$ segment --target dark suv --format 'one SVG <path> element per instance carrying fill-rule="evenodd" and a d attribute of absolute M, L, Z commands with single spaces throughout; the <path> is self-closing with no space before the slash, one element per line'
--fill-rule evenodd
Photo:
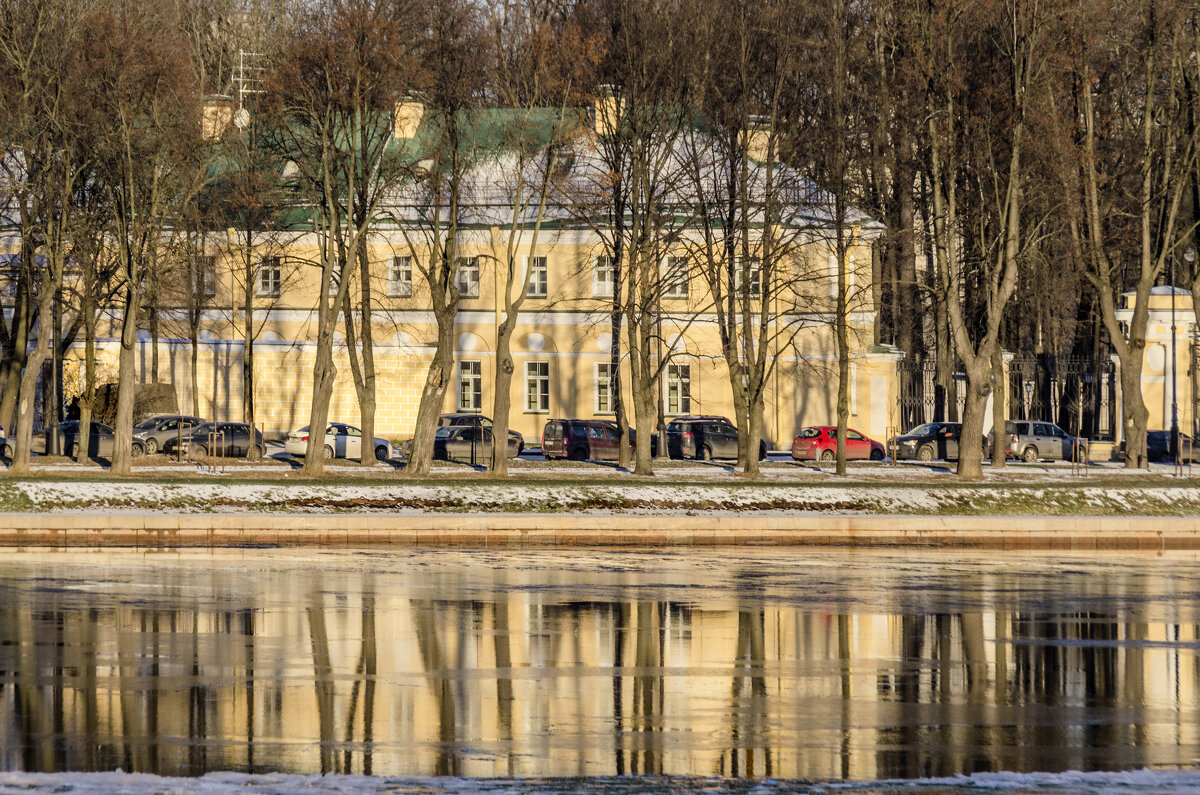
<path fill-rule="evenodd" d="M 684 458 L 707 460 L 718 458 L 736 458 L 738 454 L 738 430 L 727 418 L 716 416 L 686 416 L 673 419 L 666 427 L 668 456 L 673 459 Z M 759 440 L 759 460 L 765 459 L 767 451 L 766 442 Z"/>
<path fill-rule="evenodd" d="M 547 421 L 543 431 L 542 442 L 543 455 L 548 460 L 566 458 L 572 460 L 619 460 L 619 430 L 614 422 L 603 420 L 573 419 L 553 419 Z M 631 436 L 630 447 L 634 443 Z"/>
<path fill-rule="evenodd" d="M 182 437 L 183 454 L 191 458 L 223 457 L 246 458 L 253 460 L 261 460 L 265 455 L 265 444 L 261 433 L 255 428 L 247 423 L 209 422 L 194 427 L 189 435 Z M 171 455 L 176 454 L 179 442 L 174 438 L 168 438 L 162 445 L 163 454 Z"/>

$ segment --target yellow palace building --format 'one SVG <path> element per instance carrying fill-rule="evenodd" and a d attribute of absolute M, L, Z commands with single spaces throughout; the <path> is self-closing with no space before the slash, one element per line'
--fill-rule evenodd
<path fill-rule="evenodd" d="M 599 115 L 585 112 L 586 123 L 572 138 L 570 155 L 558 158 L 563 175 L 533 251 L 528 217 L 518 225 L 518 284 L 527 276 L 526 294 L 512 339 L 513 374 L 511 426 L 533 442 L 549 417 L 611 418 L 610 359 L 613 278 L 607 228 L 573 221 L 562 198 L 598 173 Z M 837 362 L 834 328 L 838 270 L 821 192 L 780 164 L 773 164 L 777 180 L 795 180 L 786 195 L 801 197 L 782 214 L 778 234 L 788 242 L 770 277 L 768 353 L 772 366 L 766 397 L 765 424 L 768 444 L 787 448 L 798 427 L 836 422 Z M 254 421 L 271 437 L 308 423 L 321 275 L 317 233 L 303 227 L 253 236 Z M 437 333 L 421 266 L 430 249 L 422 241 L 413 196 L 399 189 L 370 239 L 377 388 L 376 433 L 396 440 L 411 436 Z M 504 263 L 514 218 L 505 175 L 520 167 L 503 151 L 483 159 L 473 173 L 460 225 L 457 282 L 462 295 L 455 327 L 454 373 L 443 410 L 491 414 L 497 330 L 503 316 Z M 663 281 L 656 322 L 662 328 L 654 352 L 663 365 L 660 383 L 663 415 L 708 414 L 733 417 L 732 395 L 711 295 L 699 263 L 701 232 L 685 219 L 659 245 Z M 244 334 L 244 231 L 201 234 L 203 308 L 195 380 L 200 414 L 216 420 L 242 420 Z M 877 223 L 856 213 L 849 219 L 848 290 L 851 347 L 850 426 L 879 440 L 895 430 L 900 352 L 871 344 L 876 311 L 871 284 L 873 245 L 881 229 Z M 181 412 L 193 410 L 191 341 L 180 311 L 168 308 L 159 313 L 158 380 L 174 384 Z M 359 411 L 341 324 L 334 343 L 338 376 L 330 411 L 330 421 L 359 422 Z M 398 106 L 392 134 L 399 143 L 413 146 L 429 121 L 418 102 Z M 103 375 L 115 376 L 117 322 L 114 317 L 97 348 Z M 142 382 L 152 381 L 153 340 L 142 330 L 138 362 Z M 69 358 L 67 382 L 82 353 L 82 344 Z M 762 276 L 752 267 L 750 290 L 760 290 Z M 629 401 L 627 371 L 621 377 Z"/>

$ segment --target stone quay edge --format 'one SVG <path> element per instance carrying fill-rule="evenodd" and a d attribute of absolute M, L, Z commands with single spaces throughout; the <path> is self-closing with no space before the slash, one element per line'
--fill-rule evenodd
<path fill-rule="evenodd" d="M 998 516 L 798 514 L 734 515 L 424 514 L 170 514 L 147 512 L 111 513 L 0 513 L 0 547 L 134 547 L 157 548 L 267 546 L 362 546 L 385 545 L 485 547 L 687 547 L 758 546 L 931 547 L 991 549 L 1140 550 L 1200 549 L 1200 517 L 1112 516 Z"/>

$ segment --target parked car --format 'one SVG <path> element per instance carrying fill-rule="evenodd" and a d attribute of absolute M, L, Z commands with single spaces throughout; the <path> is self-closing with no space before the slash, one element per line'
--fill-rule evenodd
<path fill-rule="evenodd" d="M 325 460 L 340 458 L 356 460 L 361 459 L 362 441 L 362 431 L 355 426 L 336 422 L 327 424 L 323 453 Z M 285 452 L 296 457 L 306 456 L 309 437 L 309 425 L 288 433 L 285 443 Z M 375 437 L 373 443 L 376 460 L 386 461 L 393 457 L 393 448 L 388 440 Z"/>
<path fill-rule="evenodd" d="M 961 423 L 935 422 L 917 426 L 906 433 L 889 441 L 888 449 L 893 450 L 896 459 L 915 459 L 919 461 L 946 460 L 957 460 L 959 456 L 959 446 L 962 427 Z M 988 440 L 984 437 L 979 438 L 985 459 L 988 454 Z"/>
<path fill-rule="evenodd" d="M 248 423 L 210 422 L 195 427 L 190 436 L 183 437 L 182 442 L 184 447 L 183 454 L 192 458 L 205 458 L 211 456 L 260 460 L 265 454 L 265 444 L 261 433 Z M 163 442 L 163 453 L 174 454 L 178 443 L 174 437 Z"/>
<path fill-rule="evenodd" d="M 477 425 L 439 427 L 435 433 L 433 456 L 434 460 L 454 461 L 476 465 L 490 463 L 494 438 L 491 429 Z M 515 458 L 518 454 L 517 441 L 509 436 L 507 458 Z"/>
<path fill-rule="evenodd" d="M 1005 422 L 1006 452 L 1007 457 L 1016 457 L 1026 462 L 1035 462 L 1040 459 L 1071 460 L 1074 447 L 1078 443 L 1086 456 L 1086 438 L 1072 436 L 1055 424 L 1045 422 L 1009 420 Z M 992 435 L 989 434 L 988 443 L 990 448 Z"/>
<path fill-rule="evenodd" d="M 115 437 L 115 432 L 110 426 L 91 421 L 89 429 L 88 455 L 108 458 L 112 456 Z M 65 455 L 75 458 L 79 452 L 79 421 L 72 420 L 63 422 L 58 425 L 59 450 Z M 29 451 L 43 455 L 53 448 L 51 441 L 54 430 L 49 427 L 33 433 Z M 13 458 L 13 440 L 6 440 L 3 449 L 4 457 Z"/>
<path fill-rule="evenodd" d="M 133 430 L 132 451 L 133 455 L 152 455 L 161 450 L 164 442 L 170 438 L 177 438 L 183 433 L 190 434 L 191 429 L 205 423 L 204 418 L 182 415 L 160 415 L 146 419 L 135 425 Z"/>
<path fill-rule="evenodd" d="M 791 452 L 792 458 L 796 460 L 813 460 L 832 461 L 836 459 L 837 451 L 837 426 L 815 426 L 802 428 L 794 439 Z M 880 461 L 885 458 L 885 447 L 880 443 L 872 440 L 855 430 L 848 428 L 846 432 L 846 460 L 868 460 Z"/>
<path fill-rule="evenodd" d="M 1157 461 L 1170 463 L 1174 460 L 1171 455 L 1170 443 L 1171 439 L 1171 430 L 1152 430 L 1147 432 L 1147 456 L 1150 461 Z M 1194 442 L 1188 434 L 1180 432 L 1178 438 L 1180 461 L 1195 463 L 1200 462 L 1200 450 L 1196 449 Z"/>
<path fill-rule="evenodd" d="M 614 421 L 572 418 L 547 420 L 543 430 L 542 441 L 543 456 L 548 460 L 558 459 L 583 460 L 619 460 L 619 430 Z M 634 447 L 634 439 L 631 434 L 629 441 L 630 449 Z"/>
<path fill-rule="evenodd" d="M 666 427 L 668 456 L 673 459 L 686 458 L 705 460 L 719 458 L 737 458 L 739 438 L 737 429 L 731 421 L 724 417 L 691 415 L 673 419 Z M 766 459 L 767 449 L 765 441 L 759 440 L 758 460 Z"/>
<path fill-rule="evenodd" d="M 493 421 L 488 417 L 480 414 L 464 413 L 452 413 L 439 416 L 438 427 L 476 426 L 486 428 L 493 428 Z M 523 437 L 519 432 L 509 429 L 510 443 L 515 442 L 517 446 L 518 456 L 525 448 Z"/>

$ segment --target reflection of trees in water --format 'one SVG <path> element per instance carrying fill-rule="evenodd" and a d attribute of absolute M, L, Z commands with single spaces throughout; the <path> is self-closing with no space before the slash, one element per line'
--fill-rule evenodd
<path fill-rule="evenodd" d="M 922 776 L 988 769 L 1044 769 L 1142 763 L 1137 751 L 1154 743 L 1144 705 L 1186 710 L 1194 694 L 1154 703 L 1164 659 L 1192 694 L 1200 677 L 1190 649 L 1159 650 L 1151 668 L 1145 639 L 1196 635 L 1196 627 L 1128 621 L 1119 613 L 966 612 L 876 617 L 781 606 L 752 591 L 706 612 L 664 600 L 547 602 L 538 594 L 499 588 L 481 598 L 385 602 L 368 576 L 361 580 L 362 594 L 327 594 L 318 580 L 298 586 L 264 612 L 261 594 L 210 603 L 85 605 L 49 594 L 0 600 L 0 693 L 9 763 L 31 770 L 114 768 L 170 774 L 280 766 L 277 742 L 312 741 L 299 765 L 331 772 L 388 772 L 400 754 L 425 773 L 473 776 L 481 747 L 495 762 L 494 773 L 528 774 L 529 759 L 557 759 L 553 774 L 716 773 L 733 776 Z M 680 667 L 707 687 L 680 696 Z M 890 626 L 873 648 L 867 636 L 873 619 Z M 409 712 L 395 707 L 405 689 L 421 693 Z M 574 749 L 551 733 L 575 725 Z M 408 673 L 423 677 L 418 689 L 393 679 Z M 1125 715 L 1120 720 L 1092 719 L 1097 708 Z M 701 769 L 679 770 L 680 759 L 700 760 Z M 378 717 L 377 698 L 390 706 Z"/>

